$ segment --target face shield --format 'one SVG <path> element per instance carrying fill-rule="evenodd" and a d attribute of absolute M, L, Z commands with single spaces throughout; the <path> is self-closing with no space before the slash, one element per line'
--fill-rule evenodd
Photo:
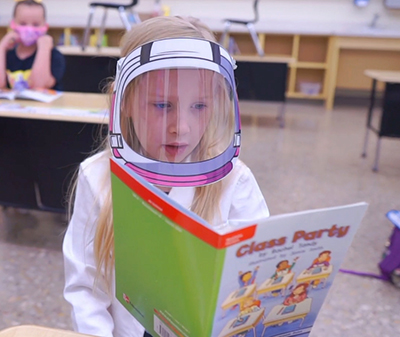
<path fill-rule="evenodd" d="M 219 45 L 209 41 L 190 38 L 175 38 L 151 42 L 136 49 L 127 56 L 118 61 L 116 78 L 110 115 L 110 143 L 114 157 L 120 164 L 125 165 L 151 183 L 162 186 L 200 186 L 215 182 L 223 178 L 232 170 L 234 162 L 239 153 L 240 141 L 240 126 L 238 105 L 233 76 L 233 61 L 227 52 Z"/>

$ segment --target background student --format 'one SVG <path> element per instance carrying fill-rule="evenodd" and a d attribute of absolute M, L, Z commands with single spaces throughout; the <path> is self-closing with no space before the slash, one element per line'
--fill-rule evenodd
<path fill-rule="evenodd" d="M 121 50 L 122 59 L 118 62 L 117 81 L 111 84 L 115 96 L 113 116 L 110 126 L 115 134 L 124 139 L 124 149 L 113 149 L 133 167 L 143 160 L 159 168 L 158 174 L 144 174 L 144 177 L 163 178 L 154 184 L 168 194 L 170 198 L 193 211 L 213 225 L 218 225 L 228 220 L 253 219 L 269 216 L 269 211 L 258 185 L 250 169 L 240 160 L 235 161 L 231 172 L 227 171 L 220 176 L 219 181 L 203 186 L 204 182 L 187 187 L 175 187 L 174 182 L 182 178 L 179 174 L 169 181 L 163 169 L 173 165 L 176 172 L 191 175 L 191 168 L 196 167 L 200 178 L 205 164 L 217 165 L 226 152 L 232 150 L 234 135 L 240 134 L 238 110 L 234 83 L 228 84 L 222 74 L 197 65 L 195 58 L 179 59 L 178 54 L 190 53 L 189 48 L 202 47 L 206 55 L 210 55 L 211 47 L 219 50 L 219 46 L 206 41 L 215 41 L 212 32 L 198 20 L 175 17 L 155 17 L 134 26 L 123 38 Z M 64 298 L 71 304 L 73 325 L 77 331 L 94 335 L 112 337 L 137 337 L 148 336 L 143 327 L 123 306 L 114 296 L 113 226 L 110 169 L 109 159 L 112 155 L 108 140 L 98 152 L 81 163 L 74 193 L 74 203 L 72 215 L 63 243 L 65 278 Z M 191 68 L 166 67 L 163 62 L 149 65 L 156 68 L 128 80 L 124 76 L 132 73 L 134 68 L 139 62 L 132 62 L 139 50 L 145 52 L 140 61 L 146 62 L 146 50 L 157 50 L 165 62 L 191 62 Z M 211 59 L 214 69 L 221 70 Z M 232 161 L 231 157 L 226 164 L 231 168 Z M 229 64 L 230 70 L 233 76 L 233 65 Z M 184 42 L 178 38 L 186 38 Z"/>
<path fill-rule="evenodd" d="M 27 88 L 52 88 L 58 90 L 62 90 L 62 86 L 61 81 L 65 71 L 65 62 L 64 57 L 53 45 L 53 40 L 51 36 L 47 34 L 48 26 L 46 22 L 46 13 L 44 5 L 38 0 L 24 0 L 16 3 L 13 12 L 13 18 L 10 25 L 11 31 L 6 34 L 0 42 L 0 88 L 13 88 L 19 90 Z"/>

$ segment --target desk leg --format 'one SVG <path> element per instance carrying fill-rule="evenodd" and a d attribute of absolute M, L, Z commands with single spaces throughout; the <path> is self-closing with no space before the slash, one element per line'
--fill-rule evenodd
<path fill-rule="evenodd" d="M 264 325 L 263 331 L 261 337 L 263 337 L 265 333 L 265 331 L 267 327 L 265 326 Z"/>
<path fill-rule="evenodd" d="M 285 116 L 286 104 L 287 103 L 283 102 L 280 107 L 279 109 L 278 118 L 279 121 L 279 125 L 282 129 L 285 125 Z"/>
<path fill-rule="evenodd" d="M 371 93 L 370 100 L 370 104 L 367 118 L 366 131 L 363 149 L 362 156 L 362 157 L 366 157 L 366 155 L 368 140 L 369 130 L 371 126 L 372 115 L 375 103 L 375 98 L 376 86 L 377 80 L 375 79 L 373 79 Z"/>
<path fill-rule="evenodd" d="M 381 138 L 379 135 L 378 137 L 376 151 L 374 164 L 373 169 L 374 172 L 377 172 L 378 170 L 378 164 L 380 153 L 380 146 Z"/>

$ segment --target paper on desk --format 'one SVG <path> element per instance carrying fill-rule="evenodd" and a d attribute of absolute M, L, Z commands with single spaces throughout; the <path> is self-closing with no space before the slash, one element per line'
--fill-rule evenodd
<path fill-rule="evenodd" d="M 26 89 L 22 90 L 4 89 L 0 89 L 0 98 L 12 100 L 17 99 L 24 99 L 38 101 L 48 103 L 52 102 L 63 94 L 63 92 L 50 89 Z"/>

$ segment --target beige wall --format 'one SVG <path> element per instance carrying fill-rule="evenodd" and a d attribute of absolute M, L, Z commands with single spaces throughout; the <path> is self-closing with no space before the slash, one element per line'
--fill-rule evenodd
<path fill-rule="evenodd" d="M 277 22 L 297 22 L 302 23 L 306 22 L 325 23 L 343 23 L 347 22 L 364 24 L 368 24 L 372 19 L 375 13 L 379 14 L 378 26 L 391 27 L 395 26 L 400 27 L 400 10 L 390 10 L 385 8 L 382 0 L 370 0 L 370 4 L 364 8 L 355 7 L 352 0 L 260 0 L 260 16 L 262 21 Z M 171 10 L 171 15 L 190 15 L 202 18 L 213 19 L 218 22 L 225 17 L 252 18 L 252 0 L 162 0 L 162 3 L 169 6 Z M 88 5 L 92 0 L 43 0 L 47 7 L 50 25 L 85 25 L 88 13 Z M 0 0 L 0 25 L 7 25 L 10 19 L 14 0 Z M 136 8 L 141 12 L 148 12 L 152 10 L 155 0 L 139 0 L 139 4 Z M 109 13 L 108 26 L 120 26 L 120 21 L 114 10 Z M 118 2 L 129 2 L 129 0 L 102 0 L 107 2 L 111 1 Z M 100 17 L 100 11 L 96 17 L 97 22 Z"/>

